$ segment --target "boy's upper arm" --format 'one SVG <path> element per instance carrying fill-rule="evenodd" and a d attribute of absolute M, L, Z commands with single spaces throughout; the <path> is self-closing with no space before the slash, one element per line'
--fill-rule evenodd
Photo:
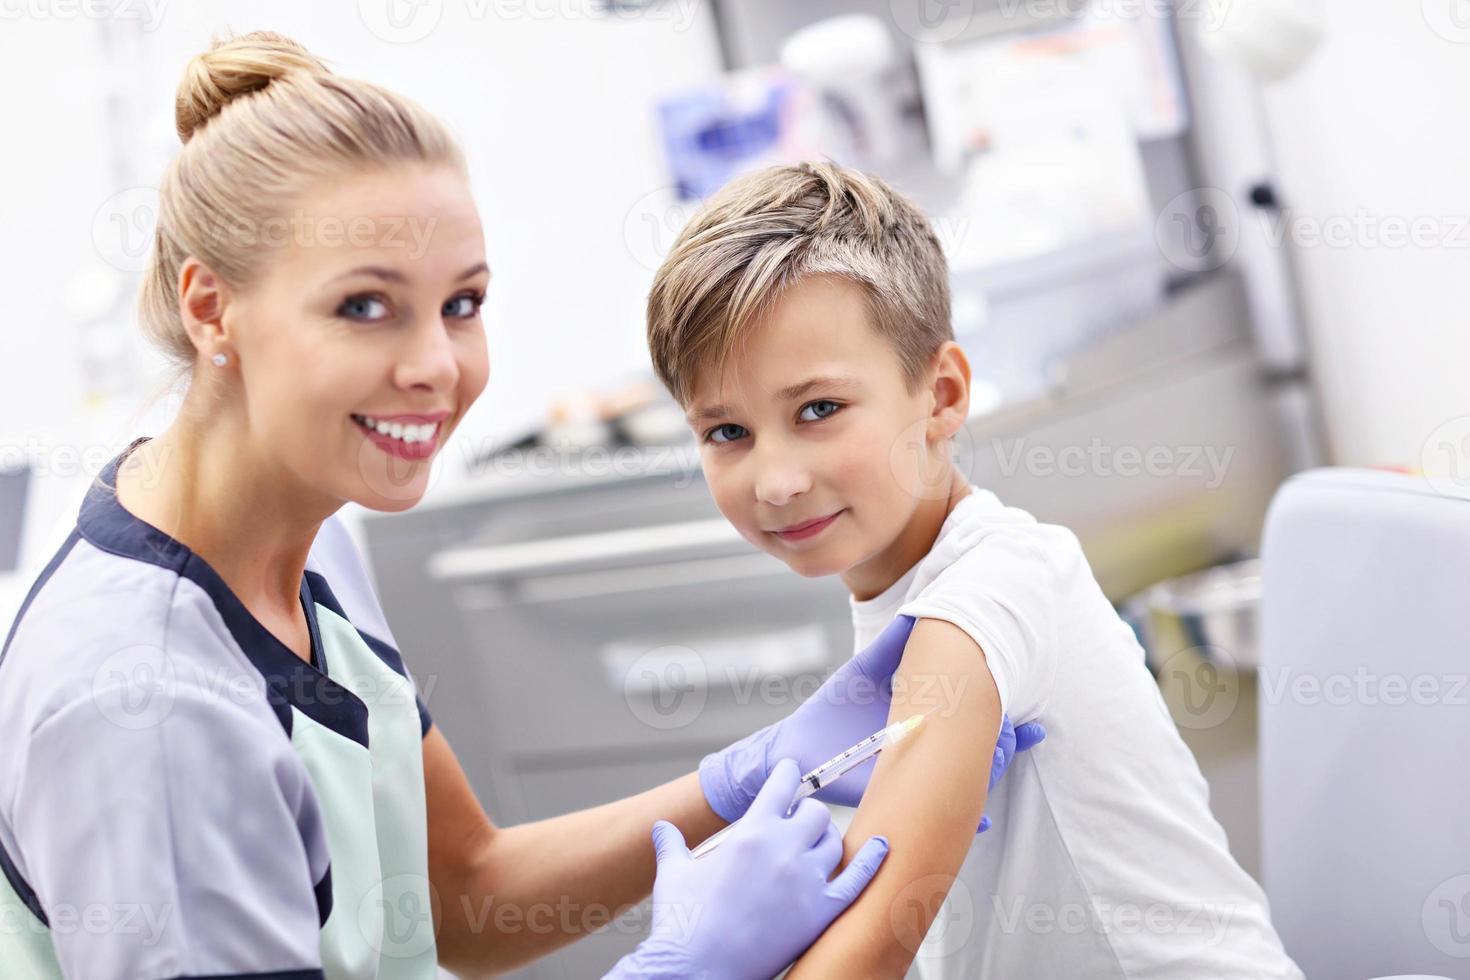
<path fill-rule="evenodd" d="M 971 846 L 986 802 L 991 757 L 1001 722 L 1000 699 L 982 651 L 968 633 L 945 621 L 922 619 L 915 625 L 895 678 L 890 723 L 924 711 L 925 721 L 915 734 L 880 756 L 866 793 L 844 841 L 844 866 L 867 839 L 878 833 L 888 837 L 891 849 L 879 872 L 856 901 L 799 960 L 789 976 L 903 977 Z"/>
<path fill-rule="evenodd" d="M 919 597 L 903 605 L 899 611 L 919 619 L 946 620 L 962 630 L 983 651 L 1001 696 L 1002 708 L 1016 724 L 1042 717 L 1057 672 L 1058 612 L 1073 565 L 1084 560 L 1075 536 L 1060 529 L 1051 529 L 1043 543 L 1032 530 L 1006 529 L 984 533 L 954 562 L 925 587 Z"/>

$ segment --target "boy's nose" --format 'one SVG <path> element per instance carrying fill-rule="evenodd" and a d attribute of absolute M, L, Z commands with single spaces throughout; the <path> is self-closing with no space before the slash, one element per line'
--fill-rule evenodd
<path fill-rule="evenodd" d="M 759 502 L 775 507 L 783 507 L 796 497 L 810 489 L 811 481 L 809 470 L 799 465 L 769 464 L 761 468 L 755 483 L 755 493 Z"/>

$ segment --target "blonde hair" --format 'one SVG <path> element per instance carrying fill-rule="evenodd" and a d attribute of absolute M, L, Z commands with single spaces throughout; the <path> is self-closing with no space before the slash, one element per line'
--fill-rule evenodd
<path fill-rule="evenodd" d="M 245 288 L 264 267 L 266 247 L 240 233 L 265 226 L 322 181 L 407 163 L 447 165 L 467 173 L 462 149 L 441 122 L 413 101 L 370 83 L 333 74 L 322 61 L 292 39 L 271 31 L 256 31 L 236 38 L 214 39 L 209 50 L 190 59 L 176 96 L 175 124 L 184 147 L 163 174 L 152 253 L 139 293 L 139 321 L 145 334 L 185 376 L 191 371 L 197 354 L 179 314 L 179 277 L 185 259 L 194 255 L 235 288 Z"/>
<path fill-rule="evenodd" d="M 944 342 L 953 339 L 947 265 L 937 237 L 919 207 L 878 179 L 828 162 L 769 167 L 731 182 L 713 196 L 681 232 L 656 275 L 647 303 L 647 332 L 651 358 L 657 375 L 681 405 L 689 405 L 696 372 L 709 364 L 722 363 L 788 287 L 811 275 L 840 275 L 864 288 L 872 324 L 895 348 L 911 390 Z"/>

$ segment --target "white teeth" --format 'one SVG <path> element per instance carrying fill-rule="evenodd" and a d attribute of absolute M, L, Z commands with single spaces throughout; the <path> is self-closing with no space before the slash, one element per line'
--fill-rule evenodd
<path fill-rule="evenodd" d="M 364 426 L 373 429 L 380 434 L 410 444 L 430 441 L 438 431 L 439 423 L 412 424 L 392 423 L 363 416 L 353 416 Z"/>

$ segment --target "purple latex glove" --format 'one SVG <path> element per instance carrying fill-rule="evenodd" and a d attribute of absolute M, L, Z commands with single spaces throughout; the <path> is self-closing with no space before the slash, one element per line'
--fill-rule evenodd
<path fill-rule="evenodd" d="M 783 759 L 775 767 L 742 819 L 720 848 L 695 861 L 678 829 L 664 820 L 652 828 L 658 864 L 652 899 L 651 935 L 632 953 L 620 960 L 604 980 L 769 980 L 795 960 L 866 887 L 887 854 L 887 840 L 879 836 L 869 840 L 835 879 L 827 881 L 842 857 L 842 837 L 824 804 L 805 798 L 786 816 L 802 774 L 793 760 Z"/>
<path fill-rule="evenodd" d="M 1027 750 L 1045 739 L 1046 731 L 1040 722 L 1028 722 L 1014 728 L 1008 716 L 1003 714 L 1002 725 L 993 755 L 991 772 L 987 789 L 992 790 L 998 784 L 1011 761 L 1017 753 Z M 977 833 L 982 833 L 989 829 L 992 824 L 988 816 L 982 815 Z"/>
<path fill-rule="evenodd" d="M 731 823 L 745 812 L 768 776 L 771 759 L 794 758 L 805 773 L 888 725 L 893 674 L 899 664 L 915 620 L 909 616 L 897 616 L 872 643 L 837 669 L 809 699 L 789 716 L 703 759 L 699 771 L 701 787 L 713 811 Z M 1005 715 L 992 761 L 990 788 L 995 786 L 1017 752 L 1031 748 L 1046 736 L 1041 723 L 1033 722 L 1014 728 Z M 874 758 L 818 791 L 814 798 L 845 806 L 856 806 L 861 799 L 876 763 Z M 977 833 L 988 829 L 991 821 L 983 816 Z"/>

